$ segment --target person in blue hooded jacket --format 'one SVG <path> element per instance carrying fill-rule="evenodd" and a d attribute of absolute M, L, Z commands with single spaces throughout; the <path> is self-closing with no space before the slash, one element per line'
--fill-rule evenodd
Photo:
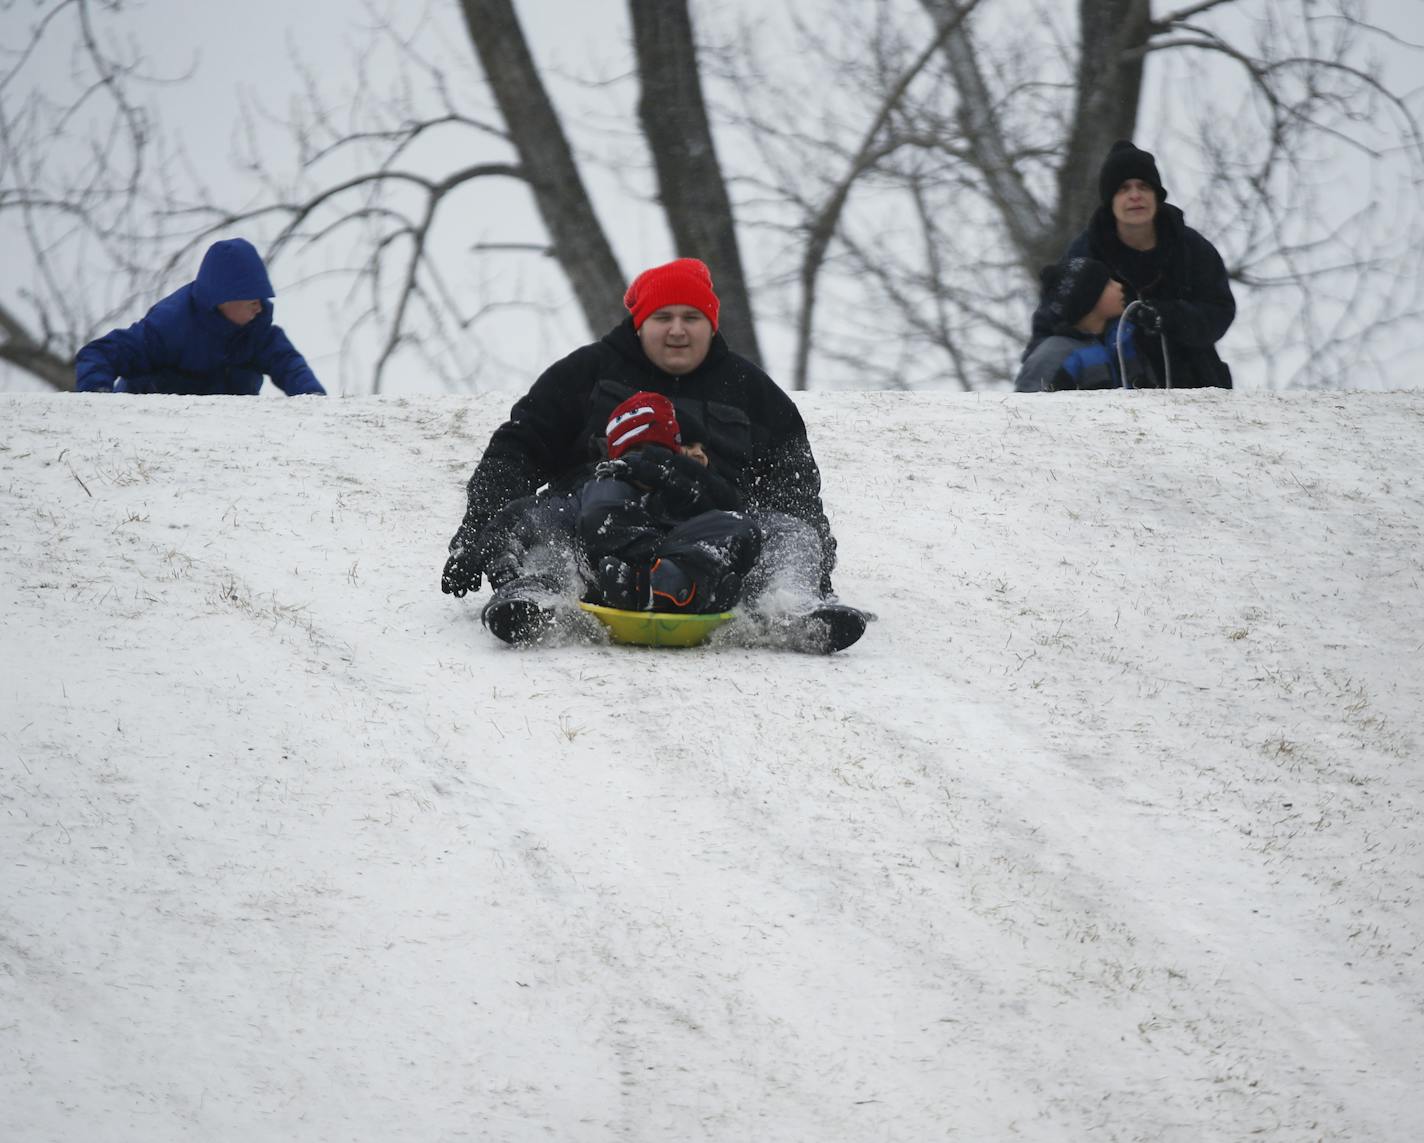
<path fill-rule="evenodd" d="M 162 299 L 139 321 L 125 329 L 116 329 L 84 346 L 76 356 L 76 392 L 114 392 L 195 395 L 257 395 L 265 374 L 287 395 L 325 395 L 324 389 L 281 328 L 273 323 L 273 290 L 263 261 L 253 245 L 243 238 L 218 241 L 207 249 L 195 280 Z"/>

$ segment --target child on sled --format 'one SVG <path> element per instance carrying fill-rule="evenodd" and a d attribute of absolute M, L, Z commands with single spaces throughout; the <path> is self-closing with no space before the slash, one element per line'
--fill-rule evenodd
<path fill-rule="evenodd" d="M 725 612 L 738 601 L 743 580 L 761 555 L 762 537 L 754 521 L 742 513 L 743 503 L 738 490 L 714 472 L 700 442 L 685 443 L 672 401 L 660 394 L 640 391 L 614 409 L 607 425 L 607 457 L 581 489 L 576 534 L 591 601 L 619 609 L 682 613 Z"/>

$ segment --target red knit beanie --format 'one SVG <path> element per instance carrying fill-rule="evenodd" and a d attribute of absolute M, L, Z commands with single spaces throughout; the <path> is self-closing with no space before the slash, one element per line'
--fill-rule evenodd
<path fill-rule="evenodd" d="M 698 309 L 707 317 L 715 331 L 718 325 L 719 300 L 713 290 L 710 271 L 704 262 L 692 258 L 682 258 L 647 270 L 637 276 L 624 295 L 624 305 L 632 314 L 635 328 L 639 329 L 651 314 L 662 308 L 673 305 L 686 305 Z"/>
<path fill-rule="evenodd" d="M 630 448 L 646 444 L 656 444 L 677 452 L 681 445 L 681 435 L 673 403 L 665 396 L 650 392 L 639 392 L 618 405 L 611 413 L 606 429 L 609 459 L 617 459 Z"/>

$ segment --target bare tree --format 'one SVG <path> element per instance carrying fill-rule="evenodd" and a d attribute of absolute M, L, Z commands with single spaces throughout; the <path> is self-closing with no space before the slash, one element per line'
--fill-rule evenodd
<path fill-rule="evenodd" d="M 569 281 L 587 330 L 599 334 L 625 317 L 621 301 L 626 280 L 585 186 L 581 166 L 536 64 L 511 0 L 461 0 L 460 12 L 496 114 L 472 114 L 464 109 L 449 75 L 405 44 L 388 21 L 378 32 L 401 48 L 402 66 L 422 69 L 428 86 L 442 94 L 441 106 L 422 113 L 405 101 L 379 110 L 380 129 L 372 129 L 373 109 L 362 107 L 362 119 L 338 125 L 313 84 L 309 120 L 298 132 L 308 144 L 302 166 L 312 173 L 338 155 L 364 147 L 369 169 L 302 193 L 265 196 L 253 209 L 222 212 L 207 223 L 198 237 L 277 214 L 285 219 L 272 245 L 275 253 L 294 240 L 310 246 L 358 220 L 368 228 L 368 255 L 358 275 L 371 289 L 362 317 L 386 329 L 370 390 L 379 393 L 388 364 L 402 345 L 415 345 L 438 370 L 441 366 L 429 343 L 460 338 L 481 315 L 467 313 L 453 288 L 443 283 L 436 215 L 447 199 L 492 176 L 514 179 L 529 187 L 546 235 L 480 245 L 476 256 L 524 250 L 553 258 Z M 750 302 L 740 266 L 734 223 L 701 101 L 691 23 L 684 4 L 633 4 L 632 12 L 643 80 L 646 142 L 663 187 L 662 204 L 679 253 L 702 257 L 714 266 L 729 338 L 756 349 Z M 494 152 L 491 160 L 429 175 L 398 164 L 424 135 L 459 131 L 465 147 Z M 383 293 L 384 267 L 400 248 L 400 280 L 392 302 Z"/>
<path fill-rule="evenodd" d="M 196 247 L 223 231 L 277 223 L 267 248 L 275 259 L 294 248 L 308 254 L 325 247 L 358 251 L 337 268 L 367 300 L 348 317 L 352 330 L 380 330 L 374 368 L 363 389 L 379 394 L 398 352 L 414 350 L 448 387 L 460 384 L 460 346 L 478 322 L 516 300 L 471 306 L 450 278 L 474 257 L 519 251 L 550 257 L 562 268 L 586 325 L 605 329 L 621 318 L 622 274 L 584 185 L 577 162 L 537 68 L 510 0 L 462 0 L 459 10 L 495 107 L 469 111 L 445 63 L 430 60 L 388 19 L 375 22 L 372 41 L 356 64 L 360 96 L 339 114 L 329 106 L 320 80 L 309 75 L 303 116 L 287 125 L 300 156 L 295 177 L 274 169 L 254 143 L 247 164 L 265 185 L 252 206 L 237 209 L 205 204 L 186 213 L 196 223 L 169 263 L 190 258 Z M 482 188 L 492 181 L 513 181 L 529 190 L 545 232 L 452 252 L 442 223 L 480 208 Z M 412 70 L 432 95 L 422 104 L 413 94 Z M 475 155 L 488 156 L 480 162 L 450 162 Z"/>
<path fill-rule="evenodd" d="M 620 301 L 624 278 L 591 204 L 559 118 L 540 78 L 511 0 L 462 0 L 461 7 L 479 60 L 538 203 L 540 214 L 552 238 L 552 251 L 568 275 L 590 328 L 608 328 L 623 316 Z"/>
<path fill-rule="evenodd" d="M 59 390 L 74 389 L 72 353 L 93 326 L 110 319 L 123 300 L 154 279 L 142 256 L 151 241 L 153 213 L 172 200 L 173 173 L 182 167 L 182 154 L 168 148 L 143 95 L 164 84 L 181 84 L 183 73 L 163 80 L 144 71 L 138 50 L 114 42 L 100 24 L 124 13 L 123 1 L 60 0 L 34 18 L 21 37 L 0 46 L 0 218 L 5 226 L 6 280 L 0 294 L 0 360 Z M 67 48 L 68 70 L 60 72 L 53 62 L 60 44 Z"/>
<path fill-rule="evenodd" d="M 799 390 L 807 387 L 818 283 L 828 250 L 836 235 L 845 206 L 855 182 L 900 146 L 899 140 L 886 139 L 886 129 L 899 105 L 934 54 L 948 40 L 952 39 L 970 10 L 977 5 L 978 0 L 971 0 L 964 10 L 946 12 L 929 42 L 894 81 L 871 115 L 869 124 L 842 175 L 828 189 L 823 201 L 815 208 L 806 225 L 806 241 L 800 268 L 801 301 L 797 321 L 797 348 L 792 385 Z"/>
<path fill-rule="evenodd" d="M 56 353 L 24 326 L 4 304 L 0 302 L 0 333 L 4 333 L 4 341 L 0 343 L 0 360 L 31 374 L 58 390 L 72 390 L 76 382 L 72 363 Z"/>
<path fill-rule="evenodd" d="M 809 124 L 796 97 L 766 100 L 756 36 L 721 56 L 723 77 L 744 100 L 735 115 L 743 136 L 756 147 L 756 178 L 763 208 L 749 223 L 785 234 L 783 261 L 799 295 L 795 384 L 810 385 L 816 359 L 843 366 L 860 383 L 920 383 L 936 376 L 972 388 L 1005 383 L 1021 348 L 1039 266 L 1058 257 L 1097 205 L 1096 171 L 1112 140 L 1146 135 L 1169 178 L 1193 176 L 1201 190 L 1193 219 L 1219 244 L 1239 285 L 1245 314 L 1275 331 L 1256 346 L 1274 369 L 1284 343 L 1296 351 L 1295 383 L 1319 382 L 1366 333 L 1388 337 L 1418 298 L 1419 216 L 1397 208 L 1392 238 L 1378 224 L 1380 209 L 1333 214 L 1322 193 L 1341 170 L 1322 159 L 1353 151 L 1347 165 L 1382 178 L 1386 169 L 1405 170 L 1404 188 L 1424 170 L 1419 131 L 1408 102 L 1379 79 L 1366 49 L 1383 35 L 1351 0 L 1284 5 L 1256 0 L 1202 0 L 1155 14 L 1148 0 L 1080 0 L 1070 20 L 1059 5 L 918 0 L 919 23 L 906 5 L 882 0 L 838 39 L 816 24 L 799 30 L 801 55 L 817 62 L 822 82 L 854 87 L 866 112 L 858 127 L 840 91 L 828 98 L 838 109 Z M 1143 119 L 1150 65 L 1177 85 Z M 813 322 L 823 264 L 834 286 L 831 314 Z M 911 378 L 886 378 L 887 344 L 910 362 Z M 1329 304 L 1349 281 L 1347 314 Z"/>
<path fill-rule="evenodd" d="M 148 274 L 135 276 L 125 300 L 132 305 L 153 282 L 170 279 L 190 265 L 204 242 L 235 230 L 261 237 L 270 261 L 296 256 L 305 263 L 325 249 L 337 264 L 322 272 L 344 276 L 365 300 L 343 310 L 354 334 L 380 334 L 367 390 L 378 393 L 397 354 L 414 351 L 449 385 L 459 384 L 473 326 L 519 299 L 468 301 L 469 291 L 452 281 L 474 259 L 521 253 L 543 255 L 561 267 L 586 327 L 597 334 L 622 319 L 625 279 L 583 181 L 581 166 L 531 53 L 512 0 L 464 0 L 457 6 L 472 53 L 465 67 L 489 97 L 464 93 L 472 86 L 448 60 L 436 62 L 389 19 L 375 20 L 373 42 L 353 64 L 357 88 L 339 112 L 326 96 L 323 80 L 307 69 L 305 111 L 288 124 L 295 155 L 272 160 L 257 142 L 266 112 L 248 109 L 243 168 L 260 187 L 245 205 L 224 204 L 215 196 L 187 185 L 150 203 Z M 679 253 L 702 257 L 714 267 L 728 336 L 755 355 L 755 332 L 728 199 L 701 101 L 690 17 L 684 5 L 633 5 L 646 96 L 648 144 L 661 177 L 665 210 Z M 126 93 L 137 60 L 116 66 L 91 26 L 88 0 L 60 0 L 41 22 L 49 28 L 72 7 L 92 56 L 96 83 L 128 118 L 128 133 L 110 131 L 112 166 L 126 161 L 132 207 L 155 177 L 144 161 L 151 144 Z M 520 235 L 506 225 L 497 239 L 457 253 L 450 248 L 447 220 L 478 211 L 492 180 L 526 186 L 543 230 Z M 0 308 L 6 359 L 56 385 L 70 383 L 68 358 L 95 326 L 89 315 L 73 314 L 49 354 L 16 313 Z M 113 240 L 120 227 L 100 220 L 93 195 L 53 178 L 54 190 L 40 195 L 37 180 L 19 172 L 5 187 L 0 213 L 44 205 Z M 60 275 L 39 313 L 46 319 L 72 290 Z M 36 261 L 43 273 L 54 269 L 53 251 L 36 235 Z M 45 152 L 38 137 L 6 154 Z M 129 251 L 131 266 L 142 265 L 142 255 Z"/>
<path fill-rule="evenodd" d="M 720 328 L 732 346 L 755 361 L 761 358 L 730 198 L 718 159 L 705 104 L 691 18 L 686 0 L 629 0 L 641 89 L 639 116 L 654 162 L 662 202 L 676 247 L 681 254 L 698 257 L 715 268 L 715 282 L 721 301 Z"/>
<path fill-rule="evenodd" d="M 1368 360 L 1424 309 L 1418 266 L 1424 222 L 1416 205 L 1424 157 L 1411 100 L 1388 88 L 1370 55 L 1385 36 L 1357 0 L 1077 0 L 875 0 L 861 5 L 761 6 L 755 17 L 778 30 L 741 37 L 728 30 L 726 6 L 630 0 L 631 44 L 612 45 L 637 67 L 639 135 L 612 148 L 650 179 L 623 198 L 637 201 L 650 183 L 677 250 L 712 264 L 731 341 L 757 358 L 771 323 L 792 347 L 793 383 L 981 388 L 1005 385 L 1022 344 L 1040 265 L 1057 257 L 1097 204 L 1096 169 L 1112 140 L 1130 136 L 1157 153 L 1174 198 L 1227 258 L 1243 306 L 1231 353 L 1250 341 L 1266 383 L 1323 384 L 1351 355 Z M 608 142 L 555 106 L 550 72 L 535 61 L 512 0 L 467 0 L 374 20 L 373 42 L 351 63 L 352 91 L 330 98 L 331 77 L 308 73 L 306 109 L 289 123 L 292 154 L 246 148 L 243 192 L 221 202 L 161 140 L 139 54 L 103 27 L 125 0 L 50 0 L 19 50 L 0 48 L 0 227 L 24 245 L 28 268 L 0 286 L 0 359 L 62 387 L 76 346 L 183 269 L 204 240 L 240 227 L 303 275 L 341 275 L 352 290 L 338 308 L 364 363 L 362 389 L 379 391 L 394 361 L 421 358 L 448 387 L 466 384 L 497 355 L 480 340 L 497 314 L 542 305 L 567 346 L 566 312 L 595 334 L 620 318 L 623 275 L 586 183 Z M 67 99 L 53 101 L 32 81 L 36 46 L 61 35 L 75 45 L 76 83 Z M 1343 169 L 1356 183 L 1350 210 L 1326 192 Z M 475 242 L 451 239 L 471 217 L 492 219 Z M 753 249 L 760 337 L 741 254 Z M 268 112 L 252 107 L 247 135 L 256 140 Z M 547 287 L 550 270 L 573 296 Z"/>

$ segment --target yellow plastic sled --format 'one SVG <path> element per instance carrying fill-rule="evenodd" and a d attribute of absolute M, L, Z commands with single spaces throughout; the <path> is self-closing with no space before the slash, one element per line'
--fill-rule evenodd
<path fill-rule="evenodd" d="M 718 627 L 733 617 L 730 612 L 703 614 L 684 614 L 622 610 L 580 601 L 579 607 L 597 618 L 608 630 L 612 642 L 645 646 L 686 647 L 699 645 Z"/>

